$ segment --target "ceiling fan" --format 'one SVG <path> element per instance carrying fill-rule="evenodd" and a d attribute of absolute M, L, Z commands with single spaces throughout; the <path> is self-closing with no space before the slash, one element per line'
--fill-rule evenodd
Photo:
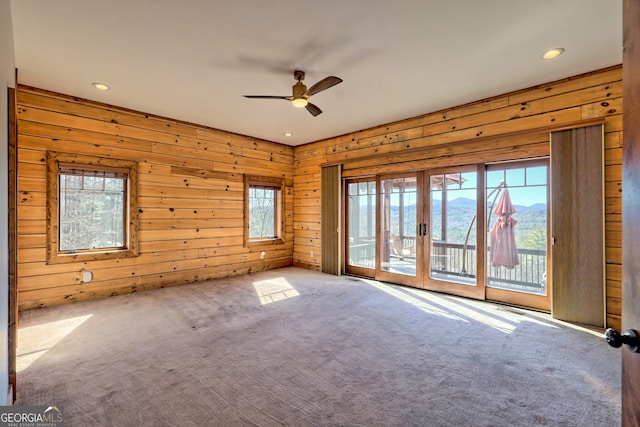
<path fill-rule="evenodd" d="M 294 106 L 300 108 L 304 107 L 314 116 L 321 114 L 322 110 L 314 104 L 308 102 L 308 100 L 311 96 L 334 86 L 342 82 L 343 80 L 334 76 L 330 76 L 323 79 L 313 85 L 308 89 L 302 82 L 305 77 L 305 71 L 296 70 L 294 73 L 294 77 L 298 82 L 292 86 L 293 92 L 292 96 L 280 96 L 258 95 L 243 95 L 247 98 L 258 99 L 281 99 L 291 101 Z"/>

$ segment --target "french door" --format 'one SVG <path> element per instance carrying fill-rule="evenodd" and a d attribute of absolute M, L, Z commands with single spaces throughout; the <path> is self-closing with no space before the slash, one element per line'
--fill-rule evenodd
<path fill-rule="evenodd" d="M 427 196 L 424 212 L 424 224 L 427 231 L 424 235 L 424 243 L 427 253 L 424 262 L 428 267 L 423 278 L 423 288 L 470 297 L 484 299 L 483 265 L 484 253 L 481 249 L 484 242 L 482 230 L 484 205 L 482 201 L 483 180 L 484 176 L 481 168 L 477 166 L 424 171 L 423 188 Z"/>
<path fill-rule="evenodd" d="M 376 279 L 402 284 L 421 287 L 423 264 L 423 244 L 419 228 L 423 213 L 423 196 L 421 178 L 423 173 L 412 173 L 400 175 L 390 175 L 379 177 L 378 182 L 380 207 L 378 211 L 379 225 L 379 231 L 377 252 Z"/>
<path fill-rule="evenodd" d="M 390 282 L 480 299 L 489 299 L 549 311 L 550 301 L 547 279 L 548 225 L 548 160 L 542 160 L 494 165 L 483 165 L 429 170 L 348 180 L 346 184 L 347 263 L 346 272 Z"/>

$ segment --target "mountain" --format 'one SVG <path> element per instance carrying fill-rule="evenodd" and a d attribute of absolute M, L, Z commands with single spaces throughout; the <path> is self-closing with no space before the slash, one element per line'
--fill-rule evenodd
<path fill-rule="evenodd" d="M 465 198 L 457 198 L 449 202 L 449 207 L 467 209 L 465 208 L 470 208 L 475 209 L 476 201 L 471 199 Z M 515 211 L 516 209 L 516 214 L 532 211 L 538 211 L 542 210 L 546 211 L 546 204 L 541 203 L 537 203 L 529 206 L 518 205 L 514 205 Z"/>
<path fill-rule="evenodd" d="M 517 245 L 534 249 L 544 249 L 547 229 L 547 205 L 540 203 L 529 206 L 515 205 L 516 214 L 512 217 L 518 221 L 515 229 Z M 476 207 L 476 201 L 468 198 L 458 198 L 448 202 L 446 224 L 447 222 L 446 240 L 451 243 L 464 243 L 469 226 L 475 221 Z M 406 205 L 403 210 L 404 218 L 404 230 L 398 230 L 400 209 L 396 206 L 391 206 L 391 234 L 415 236 L 416 224 L 416 205 Z M 432 237 L 437 240 L 442 237 L 442 210 L 440 204 L 434 204 L 431 214 L 430 222 Z M 494 212 L 487 218 L 488 224 L 488 230 L 494 225 L 497 216 Z M 475 240 L 475 227 L 472 227 L 471 239 Z"/>
<path fill-rule="evenodd" d="M 515 210 L 516 208 L 517 213 L 521 213 L 530 211 L 534 211 L 545 210 L 546 212 L 547 205 L 542 203 L 537 203 L 530 206 L 528 206 L 514 205 Z"/>
<path fill-rule="evenodd" d="M 455 199 L 448 202 L 448 206 L 453 207 L 457 209 L 465 209 L 469 208 L 475 210 L 477 204 L 475 200 L 470 199 L 461 197 Z"/>

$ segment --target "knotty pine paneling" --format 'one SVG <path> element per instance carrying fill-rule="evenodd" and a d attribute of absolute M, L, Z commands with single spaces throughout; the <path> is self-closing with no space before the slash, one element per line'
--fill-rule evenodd
<path fill-rule="evenodd" d="M 294 148 L 294 244 L 293 261 L 295 265 L 316 270 L 321 267 L 320 208 L 320 175 L 321 165 L 343 163 L 343 175 L 351 177 L 404 170 L 531 158 L 549 155 L 549 130 L 592 119 L 603 119 L 605 132 L 605 194 L 607 302 L 607 325 L 620 328 L 620 280 L 621 254 L 622 130 L 622 68 L 618 66 L 550 83 L 476 102 L 307 144 Z"/>
<path fill-rule="evenodd" d="M 320 211 L 320 164 L 344 163 L 346 177 L 419 168 L 426 164 L 442 166 L 511 159 L 536 157 L 548 154 L 548 140 L 526 132 L 541 127 L 550 127 L 593 118 L 605 117 L 605 169 L 607 272 L 607 319 L 609 326 L 620 327 L 621 249 L 621 164 L 622 154 L 621 67 L 611 68 L 388 124 L 293 148 L 226 132 L 21 86 L 18 91 L 19 143 L 19 187 L 18 226 L 22 244 L 19 257 L 19 279 L 29 283 L 36 277 L 49 286 L 19 293 L 20 309 L 37 307 L 183 283 L 291 264 L 318 270 L 321 264 Z M 108 157 L 146 159 L 139 164 L 141 209 L 140 228 L 150 240 L 140 240 L 142 254 L 136 258 L 57 267 L 45 265 L 45 241 L 40 241 L 46 226 L 44 153 L 47 149 Z M 278 171 L 287 184 L 285 238 L 282 247 L 244 248 L 236 230 L 243 214 L 234 193 L 240 191 L 243 173 L 261 174 L 265 170 Z M 187 239 L 162 238 L 161 231 L 185 230 L 193 235 Z M 88 284 L 80 283 L 81 269 L 94 269 L 94 281 Z M 502 137 L 516 131 L 524 132 L 520 138 Z M 164 263 L 168 266 L 165 272 L 153 270 Z M 227 227 L 231 234 L 214 237 Z M 208 193 L 221 195 L 211 203 Z M 57 277 L 54 283 L 48 279 L 49 273 Z M 264 259 L 258 258 L 261 250 L 267 252 Z"/>
<path fill-rule="evenodd" d="M 294 238 L 293 149 L 283 145 L 66 96 L 21 85 L 18 90 L 18 302 L 21 310 L 206 280 L 292 265 Z M 46 150 L 139 161 L 139 257 L 52 265 L 46 265 Z M 244 173 L 275 176 L 286 180 L 284 244 L 243 247 L 243 188 L 242 177 Z M 92 271 L 94 280 L 86 284 L 82 282 L 82 271 Z"/>

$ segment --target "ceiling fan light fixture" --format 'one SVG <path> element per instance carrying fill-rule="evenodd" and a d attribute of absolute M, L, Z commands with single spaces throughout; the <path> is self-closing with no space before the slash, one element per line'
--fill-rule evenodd
<path fill-rule="evenodd" d="M 292 100 L 293 107 L 302 108 L 306 107 L 308 103 L 307 99 L 303 98 L 296 98 Z"/>

